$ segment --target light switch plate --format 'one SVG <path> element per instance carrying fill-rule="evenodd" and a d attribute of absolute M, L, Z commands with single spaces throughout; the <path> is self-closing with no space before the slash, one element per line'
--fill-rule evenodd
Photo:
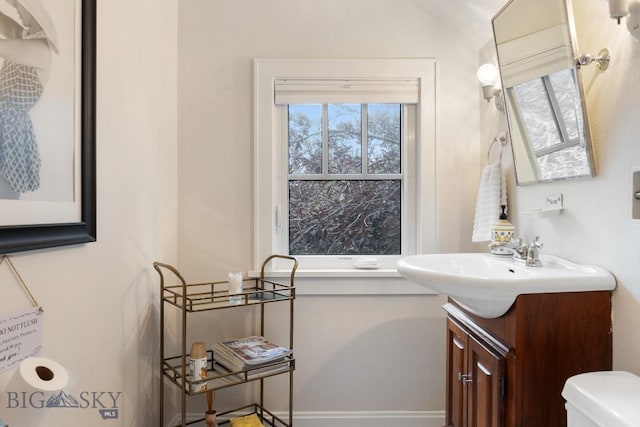
<path fill-rule="evenodd" d="M 636 196 L 640 191 L 640 170 L 634 170 L 632 173 L 632 190 L 630 195 L 632 199 L 631 206 L 632 204 L 632 219 L 636 220 L 640 219 L 640 200 Z"/>

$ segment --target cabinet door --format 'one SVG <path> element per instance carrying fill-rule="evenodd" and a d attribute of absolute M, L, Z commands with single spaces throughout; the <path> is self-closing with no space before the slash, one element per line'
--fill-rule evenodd
<path fill-rule="evenodd" d="M 467 422 L 466 415 L 467 385 L 463 380 L 467 372 L 467 345 L 469 338 L 466 332 L 465 332 L 452 321 L 448 319 L 447 342 L 447 390 L 446 401 L 447 405 L 446 414 L 446 425 L 449 427 L 465 427 Z"/>
<path fill-rule="evenodd" d="M 473 338 L 469 336 L 468 345 L 468 371 L 471 375 L 470 382 L 466 384 L 468 395 L 468 427 L 500 427 L 504 425 L 504 385 L 505 359 L 489 351 Z"/>

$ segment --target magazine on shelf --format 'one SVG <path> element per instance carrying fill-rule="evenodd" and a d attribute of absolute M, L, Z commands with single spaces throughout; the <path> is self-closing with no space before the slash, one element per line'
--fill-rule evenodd
<path fill-rule="evenodd" d="M 247 368 L 247 370 L 241 370 L 237 371 L 237 375 L 243 379 L 251 380 L 263 377 L 274 375 L 279 373 L 286 372 L 290 370 L 289 364 L 283 364 L 282 361 L 277 361 L 273 364 L 265 365 L 255 368 Z"/>
<path fill-rule="evenodd" d="M 291 349 L 278 346 L 267 340 L 261 336 L 251 336 L 243 338 L 215 343 L 214 348 L 214 358 L 217 362 L 230 369 L 235 370 L 244 370 L 256 368 L 281 361 L 291 354 Z"/>
<path fill-rule="evenodd" d="M 209 379 L 206 383 L 206 389 L 211 390 L 233 384 L 237 384 L 243 381 L 243 379 L 240 375 L 233 373 L 223 366 L 219 364 L 213 363 L 213 372 L 209 372 Z"/>

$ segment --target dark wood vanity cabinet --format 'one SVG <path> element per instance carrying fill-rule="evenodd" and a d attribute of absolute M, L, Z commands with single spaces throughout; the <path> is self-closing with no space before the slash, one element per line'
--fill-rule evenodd
<path fill-rule="evenodd" d="M 456 427 L 467 426 L 500 426 L 504 415 L 504 388 L 506 357 L 506 352 L 495 349 L 484 340 L 476 338 L 453 320 L 448 319 L 447 358 L 448 362 L 447 367 L 447 425 Z"/>
<path fill-rule="evenodd" d="M 452 300 L 443 307 L 447 313 L 447 344 L 446 427 L 554 427 L 566 426 L 566 413 L 561 391 L 567 378 L 579 373 L 612 369 L 612 357 L 611 293 L 607 291 L 560 293 L 520 295 L 507 313 L 500 318 L 488 319 L 475 316 Z"/>

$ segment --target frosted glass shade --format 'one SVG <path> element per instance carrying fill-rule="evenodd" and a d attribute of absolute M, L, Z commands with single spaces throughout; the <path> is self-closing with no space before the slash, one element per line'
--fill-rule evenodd
<path fill-rule="evenodd" d="M 636 40 L 640 40 L 640 0 L 632 0 L 629 4 L 629 15 L 626 20 L 627 29 L 630 33 Z"/>
<path fill-rule="evenodd" d="M 628 15 L 629 11 L 628 7 L 627 0 L 609 0 L 610 17 L 618 20 L 623 17 Z"/>
<path fill-rule="evenodd" d="M 497 69 L 494 64 L 487 63 L 480 66 L 477 72 L 477 76 L 482 86 L 495 86 L 498 82 L 499 78 L 499 74 Z"/>

